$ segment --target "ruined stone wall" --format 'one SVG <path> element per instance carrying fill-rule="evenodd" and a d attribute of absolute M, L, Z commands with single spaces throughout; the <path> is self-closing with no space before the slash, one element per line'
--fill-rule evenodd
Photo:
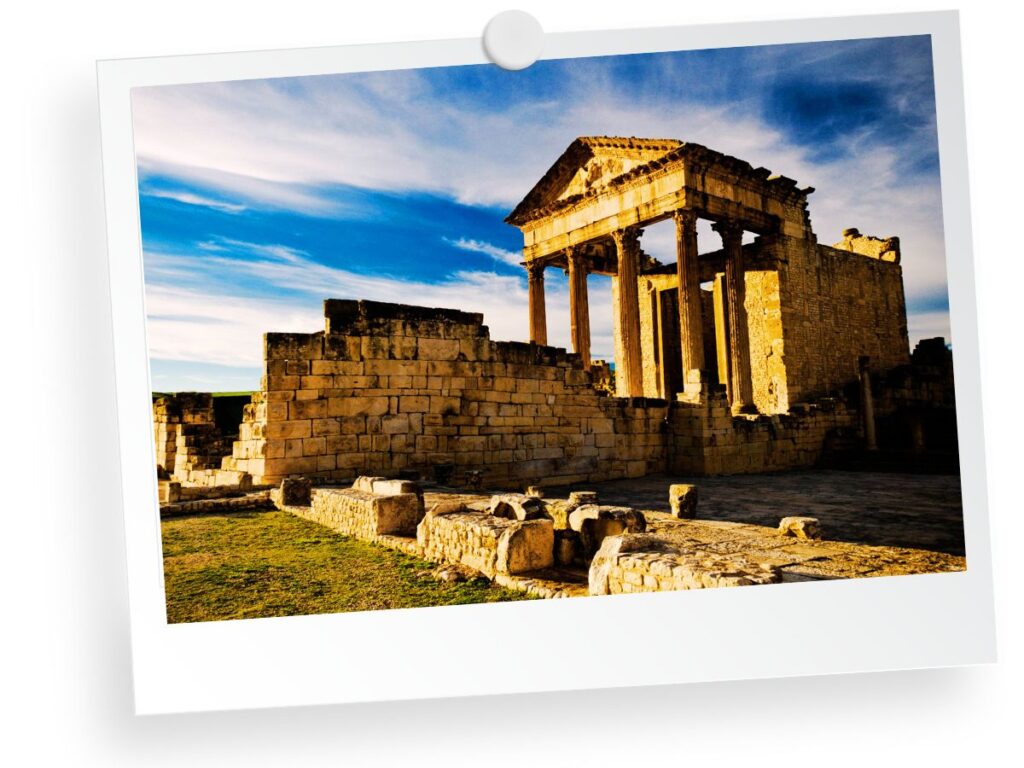
<path fill-rule="evenodd" d="M 328 300 L 325 304 L 326 330 L 315 334 L 265 334 L 265 372 L 261 392 L 254 395 L 225 468 L 250 472 L 257 483 L 272 482 L 296 473 L 337 481 L 361 474 L 395 475 L 402 470 L 417 469 L 429 474 L 437 465 L 454 465 L 456 474 L 479 470 L 486 484 L 506 487 L 536 481 L 567 483 L 640 476 L 664 469 L 663 423 L 669 406 L 664 402 L 609 397 L 596 389 L 576 357 L 554 348 L 491 340 L 479 314 L 364 302 Z"/>
<path fill-rule="evenodd" d="M 743 555 L 682 549 L 671 541 L 650 534 L 627 534 L 607 537 L 591 562 L 588 575 L 589 595 L 599 595 L 662 591 L 670 591 L 752 585 L 778 582 L 780 577 L 777 571 Z"/>
<path fill-rule="evenodd" d="M 184 392 L 158 397 L 153 404 L 153 419 L 157 466 L 176 479 L 185 482 L 198 481 L 199 475 L 206 470 L 214 470 L 218 468 L 224 455 L 229 451 L 215 422 L 213 399 L 210 393 Z"/>
<path fill-rule="evenodd" d="M 435 561 L 461 564 L 493 578 L 499 573 L 512 574 L 525 573 L 553 565 L 554 531 L 552 521 L 544 519 L 521 521 L 496 517 L 479 511 L 465 510 L 448 512 L 434 511 L 425 516 L 417 530 L 417 541 L 425 558 Z"/>
<path fill-rule="evenodd" d="M 890 260 L 891 250 L 880 251 L 884 258 L 818 245 L 810 240 L 778 237 L 760 239 L 764 257 L 775 261 L 778 272 L 778 292 L 783 336 L 782 349 L 790 404 L 835 391 L 857 378 L 859 356 L 869 355 L 876 370 L 887 370 L 907 363 L 909 359 L 905 300 L 901 268 L 897 260 Z M 748 317 L 755 306 L 750 295 L 751 282 L 748 278 Z M 765 361 L 752 359 L 752 368 L 761 368 Z M 748 268 L 758 269 L 756 261 Z"/>
<path fill-rule="evenodd" d="M 817 405 L 800 407 L 800 412 L 786 415 L 731 416 L 725 393 L 719 390 L 711 393 L 705 404 L 675 403 L 672 412 L 668 463 L 670 471 L 682 474 L 711 475 L 755 473 L 814 466 L 820 460 L 827 437 L 836 430 L 858 425 L 858 416 L 842 402 L 829 400 Z"/>

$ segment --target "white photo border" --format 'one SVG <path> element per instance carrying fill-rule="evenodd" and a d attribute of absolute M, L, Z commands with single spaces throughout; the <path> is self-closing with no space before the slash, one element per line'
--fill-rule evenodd
<path fill-rule="evenodd" d="M 995 661 L 994 617 L 962 79 L 958 19 L 955 11 L 546 35 L 542 59 L 546 59 L 931 34 L 951 319 L 968 571 L 964 572 L 568 600 L 551 600 L 168 625 L 166 615 L 152 425 L 139 207 L 130 102 L 132 87 L 488 63 L 478 39 L 185 56 L 98 62 L 98 73 L 136 712 L 142 714 L 580 689 L 962 665 Z"/>

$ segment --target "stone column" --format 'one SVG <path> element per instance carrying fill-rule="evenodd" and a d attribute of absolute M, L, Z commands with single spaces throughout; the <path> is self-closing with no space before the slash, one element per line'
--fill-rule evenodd
<path fill-rule="evenodd" d="M 705 367 L 699 272 L 698 264 L 697 215 L 695 211 L 683 209 L 675 211 L 674 216 L 676 227 L 678 299 L 684 390 L 688 395 L 699 395 Z"/>
<path fill-rule="evenodd" d="M 749 342 L 746 311 L 744 306 L 745 296 L 744 268 L 742 246 L 743 228 L 734 222 L 724 221 L 715 224 L 714 228 L 722 237 L 726 268 L 726 282 L 731 382 L 731 404 L 734 412 L 749 412 L 754 409 L 753 402 Z"/>
<path fill-rule="evenodd" d="M 725 273 L 716 273 L 714 280 L 713 297 L 718 377 L 718 383 L 726 388 L 727 397 L 731 402 L 731 379 L 730 372 L 728 318 L 725 296 Z"/>
<path fill-rule="evenodd" d="M 570 246 L 566 251 L 568 272 L 571 332 L 573 351 L 581 357 L 584 367 L 590 368 L 590 329 L 587 273 L 582 254 L 576 246 Z"/>
<path fill-rule="evenodd" d="M 642 397 L 643 390 L 638 287 L 639 267 L 639 230 L 635 227 L 628 227 L 612 233 L 618 257 L 618 304 L 619 330 L 624 360 L 616 360 L 616 365 L 622 365 L 625 390 L 616 394 L 627 397 Z"/>
<path fill-rule="evenodd" d="M 547 345 L 547 336 L 546 313 L 544 286 L 544 264 L 536 262 L 527 264 L 529 296 L 529 336 L 531 342 L 541 345 Z"/>

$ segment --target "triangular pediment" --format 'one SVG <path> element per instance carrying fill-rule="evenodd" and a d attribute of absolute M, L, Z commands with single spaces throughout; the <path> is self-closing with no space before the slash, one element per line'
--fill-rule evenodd
<path fill-rule="evenodd" d="M 574 140 L 542 178 L 519 204 L 506 220 L 513 224 L 525 223 L 535 217 L 533 215 L 556 203 L 599 191 L 635 168 L 656 160 L 680 146 L 682 142 L 672 139 L 638 139 L 634 137 L 581 137 Z"/>

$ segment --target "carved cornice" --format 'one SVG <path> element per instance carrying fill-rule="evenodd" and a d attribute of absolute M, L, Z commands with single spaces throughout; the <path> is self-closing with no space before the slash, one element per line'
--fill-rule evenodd
<path fill-rule="evenodd" d="M 641 185 L 664 169 L 681 164 L 698 172 L 712 172 L 749 191 L 768 196 L 787 204 L 806 207 L 806 196 L 814 191 L 812 187 L 798 188 L 796 180 L 783 176 L 772 176 L 768 169 L 761 167 L 755 168 L 747 162 L 697 144 L 664 139 L 650 140 L 613 137 L 581 137 L 576 139 L 523 200 L 504 221 L 517 227 L 548 217 L 611 191 L 619 192 L 630 186 Z M 567 183 L 572 174 L 593 154 L 593 147 L 618 147 L 640 151 L 665 151 L 660 157 L 639 165 L 608 182 L 605 186 L 545 204 L 541 203 L 545 193 L 560 183 Z"/>

